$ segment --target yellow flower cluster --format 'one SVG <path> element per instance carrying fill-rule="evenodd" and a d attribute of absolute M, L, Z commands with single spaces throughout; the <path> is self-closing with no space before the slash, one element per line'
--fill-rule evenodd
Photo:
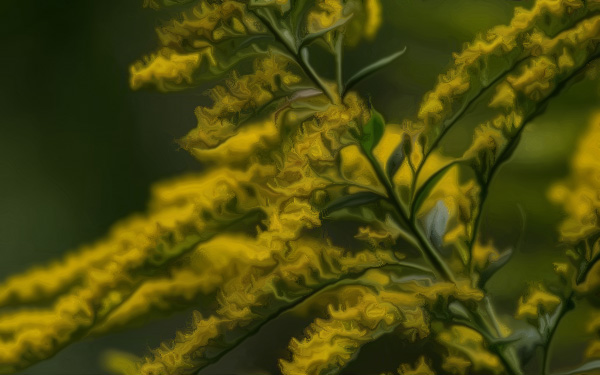
<path fill-rule="evenodd" d="M 600 113 L 592 116 L 588 129 L 582 136 L 571 162 L 571 173 L 567 178 L 553 185 L 549 191 L 549 198 L 554 202 L 561 205 L 567 215 L 558 227 L 561 241 L 575 248 L 568 252 L 575 264 L 585 264 L 589 269 L 583 277 L 577 267 L 565 262 L 555 263 L 555 271 L 570 282 L 575 292 L 580 295 L 592 295 L 600 289 L 600 262 L 596 262 L 600 256 L 600 241 L 597 237 L 600 232 L 599 212 L 600 208 L 600 181 L 598 177 L 600 170 L 597 160 L 600 155 Z"/>
<path fill-rule="evenodd" d="M 0 326 L 5 335 L 0 344 L 0 361 L 3 365 L 3 371 L 14 371 L 53 354 L 65 345 L 86 334 L 109 317 L 112 312 L 137 292 L 139 286 L 147 282 L 151 283 L 154 272 L 168 264 L 170 260 L 177 258 L 190 251 L 199 243 L 207 240 L 250 214 L 257 204 L 244 187 L 250 176 L 260 172 L 255 168 L 246 172 L 238 172 L 230 170 L 217 170 L 200 177 L 190 177 L 170 183 L 157 189 L 158 195 L 154 197 L 149 214 L 136 216 L 116 226 L 108 238 L 48 266 L 35 269 L 9 279 L 0 286 L 2 293 L 2 306 L 11 303 L 21 305 L 46 300 L 53 302 L 46 308 L 32 308 L 0 314 Z M 219 220 L 205 220 L 211 216 L 218 216 Z M 160 193 L 169 190 L 168 196 Z M 203 189 L 192 189 L 200 185 Z"/>
<path fill-rule="evenodd" d="M 478 373 L 501 374 L 505 371 L 498 357 L 485 349 L 485 342 L 481 334 L 474 330 L 465 326 L 453 325 L 448 329 L 440 332 L 436 339 L 448 348 L 448 355 L 444 357 L 444 361 L 442 367 L 451 374 L 465 375 L 473 372 Z"/>
<path fill-rule="evenodd" d="M 144 62 L 139 62 L 131 66 L 130 71 L 130 84 L 133 89 L 137 89 L 149 82 L 155 83 L 158 89 L 162 91 L 169 91 L 172 87 L 176 87 L 185 84 L 191 84 L 194 82 L 193 73 L 197 70 L 204 59 L 208 59 L 211 65 L 217 64 L 209 50 L 184 54 L 180 54 L 169 48 L 163 48 L 157 53 L 146 58 Z"/>
<path fill-rule="evenodd" d="M 539 282 L 531 286 L 527 295 L 520 298 L 516 316 L 519 319 L 538 319 L 542 313 L 546 313 L 550 314 L 561 304 L 561 299 L 557 296 L 547 291 Z"/>
<path fill-rule="evenodd" d="M 520 58 L 532 54 L 535 46 L 524 42 L 528 33 L 536 32 L 536 28 L 550 19 L 560 25 L 565 23 L 564 19 L 575 10 L 583 9 L 581 13 L 586 14 L 593 11 L 599 5 L 597 1 L 585 2 L 578 0 L 538 0 L 531 9 L 516 8 L 514 16 L 509 25 L 503 25 L 495 27 L 472 42 L 461 52 L 454 55 L 454 63 L 447 73 L 440 75 L 437 85 L 433 90 L 426 94 L 418 112 L 418 118 L 420 122 L 417 127 L 427 127 L 434 137 L 445 127 L 443 123 L 452 117 L 461 106 L 473 97 L 467 94 L 492 84 L 496 75 L 502 77 L 504 70 L 497 72 L 491 70 L 501 60 L 506 61 L 501 66 L 509 72 Z M 476 82 L 479 77 L 482 81 Z"/>
<path fill-rule="evenodd" d="M 426 337 L 430 334 L 429 319 L 427 312 L 435 302 L 450 296 L 463 301 L 478 300 L 483 297 L 480 291 L 472 289 L 465 284 L 441 283 L 425 286 L 416 282 L 398 283 L 394 281 L 394 276 L 385 272 L 373 270 L 359 281 L 363 285 L 350 285 L 337 290 L 335 297 L 337 306 L 328 305 L 328 319 L 318 319 L 307 329 L 305 337 L 301 340 L 293 339 L 290 344 L 292 355 L 291 361 L 280 360 L 282 373 L 286 375 L 317 374 L 339 370 L 357 355 L 360 348 L 365 344 L 375 340 L 380 336 L 393 331 L 412 341 Z M 420 368 L 426 368 L 424 363 Z"/>
<path fill-rule="evenodd" d="M 252 140 L 262 142 L 276 136 L 273 131 L 274 124 L 268 122 L 255 125 L 254 129 L 241 129 L 242 134 L 236 134 L 240 121 L 249 116 L 274 99 L 274 95 L 284 88 L 277 87 L 277 82 L 281 82 L 285 87 L 301 81 L 300 77 L 286 70 L 287 61 L 282 57 L 273 53 L 266 57 L 257 59 L 254 64 L 254 68 L 251 74 L 240 76 L 234 72 L 232 78 L 228 79 L 225 86 L 217 86 L 209 91 L 209 97 L 214 103 L 212 107 L 197 107 L 195 112 L 198 123 L 197 127 L 190 132 L 180 141 L 183 147 L 187 149 L 200 158 L 223 158 L 223 152 L 233 151 L 232 155 L 227 154 L 228 157 L 237 158 L 250 153 L 240 153 L 231 142 L 223 144 L 221 149 L 208 153 L 203 150 L 214 147 L 227 140 L 235 134 L 237 146 L 243 144 L 245 148 L 253 147 L 247 143 Z"/>
<path fill-rule="evenodd" d="M 341 249 L 324 244 L 318 240 L 302 238 L 291 242 L 285 252 L 271 250 L 249 238 L 235 242 L 229 237 L 224 239 L 229 247 L 236 246 L 239 258 L 223 256 L 229 270 L 236 270 L 221 284 L 218 295 L 219 308 L 208 319 L 196 314 L 191 331 L 178 334 L 176 340 L 153 351 L 153 357 L 146 358 L 144 363 L 136 370 L 135 374 L 184 374 L 205 364 L 210 362 L 210 358 L 203 355 L 208 351 L 214 353 L 228 348 L 227 344 L 219 342 L 218 337 L 226 333 L 231 337 L 240 337 L 275 314 L 289 303 L 294 303 L 313 291 L 346 275 L 372 267 L 380 266 L 392 261 L 384 253 L 364 251 L 355 255 L 347 254 Z M 172 292 L 166 291 L 166 295 L 172 296 Z M 255 258 L 262 253 L 263 259 Z"/>
<path fill-rule="evenodd" d="M 474 241 L 484 181 L 526 120 L 560 83 L 572 76 L 594 55 L 600 27 L 599 0 L 538 0 L 530 11 L 518 8 L 511 24 L 494 28 L 454 56 L 454 65 L 423 100 L 416 122 L 369 128 L 377 117 L 353 91 L 330 101 L 322 91 L 325 87 L 307 71 L 307 62 L 290 56 L 303 40 L 285 46 L 289 34 L 269 35 L 267 29 L 293 25 L 284 22 L 269 24 L 273 5 L 284 15 L 292 5 L 288 0 L 224 1 L 201 0 L 175 20 L 157 30 L 161 45 L 158 52 L 131 67 L 131 87 L 154 85 L 164 91 L 196 86 L 204 77 L 219 77 L 245 58 L 254 58 L 250 73 L 232 71 L 224 83 L 208 91 L 213 105 L 196 108 L 197 126 L 179 143 L 200 161 L 212 163 L 200 176 L 190 176 L 155 186 L 147 214 L 138 215 L 116 226 L 106 239 L 65 257 L 61 261 L 17 275 L 0 285 L 0 305 L 17 307 L 0 313 L 0 372 L 13 372 L 56 353 L 61 348 L 82 337 L 107 333 L 190 305 L 206 296 L 218 296 L 208 314 L 194 313 L 192 325 L 142 359 L 114 352 L 107 361 L 113 371 L 134 375 L 181 375 L 198 371 L 275 316 L 302 303 L 311 304 L 311 294 L 330 291 L 327 317 L 313 321 L 303 337 L 290 341 L 291 358 L 279 361 L 283 374 L 336 373 L 355 357 L 363 345 L 391 332 L 413 342 L 436 333 L 436 341 L 447 348 L 441 367 L 452 374 L 479 372 L 498 374 L 504 370 L 499 358 L 488 351 L 483 337 L 473 329 L 457 325 L 431 326 L 432 312 L 453 302 L 475 307 L 484 297 L 481 290 L 474 288 L 474 276 L 500 257 L 494 246 Z M 320 0 L 306 7 L 307 33 L 321 33 L 327 43 L 337 34 L 329 29 L 339 24 L 347 44 L 374 37 L 382 21 L 380 0 Z M 595 154 L 575 157 L 575 177 L 554 190 L 555 199 L 568 206 L 570 215 L 562 229 L 564 238 L 578 241 L 597 231 L 597 211 L 591 191 L 598 188 Z M 448 158 L 430 147 L 473 97 L 495 84 L 496 91 L 489 104 L 495 116 L 475 129 L 473 142 L 461 158 Z M 450 275 L 439 282 L 428 275 L 439 271 L 401 261 L 403 256 L 406 241 L 432 244 L 449 263 Z M 530 319 L 555 310 L 562 301 L 536 284 L 520 302 L 516 317 Z M 325 239 L 324 220 L 342 217 L 355 247 L 343 249 L 334 237 Z M 363 206 L 330 210 L 340 199 L 362 197 L 388 200 L 377 208 Z M 280 38 L 287 51 L 259 48 L 252 42 L 255 35 Z M 401 365 L 398 374 L 432 375 L 430 364 L 422 357 L 414 366 Z M 224 56 L 220 50 L 222 44 L 249 47 L 234 56 Z M 182 3 L 186 0 L 147 0 L 151 8 Z M 598 151 L 596 128 L 581 147 Z M 425 273 L 421 279 L 402 275 L 407 266 Z M 462 175 L 463 162 L 470 161 L 477 178 Z M 595 243 L 590 248 L 590 258 L 598 251 Z M 418 232 L 429 224 L 428 234 Z M 445 247 L 454 249 L 448 257 Z"/>
<path fill-rule="evenodd" d="M 216 2 L 209 2 L 205 0 L 199 2 L 189 10 L 181 14 L 180 19 L 174 19 L 156 29 L 161 44 L 166 47 L 179 48 L 185 47 L 199 49 L 210 46 L 210 42 L 217 42 L 225 38 L 232 38 L 254 34 L 258 34 L 262 32 L 261 24 L 257 18 L 247 11 L 244 3 L 231 0 Z"/>
<path fill-rule="evenodd" d="M 524 121 L 535 112 L 537 104 L 544 101 L 556 88 L 558 83 L 576 73 L 595 52 L 595 41 L 600 30 L 600 17 L 591 12 L 590 18 L 584 18 L 571 27 L 550 37 L 536 30 L 525 36 L 523 46 L 530 57 L 523 64 L 518 74 L 509 74 L 497 85 L 495 94 L 489 103 L 489 107 L 500 109 L 501 113 L 491 120 L 480 125 L 475 130 L 473 143 L 463 156 L 464 160 L 471 160 L 474 169 L 487 178 L 495 163 L 518 131 Z M 600 6 L 600 2 L 590 2 L 582 11 L 590 12 Z M 573 7 L 576 2 L 564 2 L 566 6 Z"/>
<path fill-rule="evenodd" d="M 161 46 L 157 52 L 134 64 L 130 68 L 130 85 L 134 90 L 151 84 L 162 91 L 171 91 L 196 85 L 204 79 L 209 79 L 229 69 L 230 65 L 234 64 L 247 57 L 259 54 L 255 47 L 251 47 L 244 52 L 232 56 L 226 47 L 220 47 L 219 42 L 232 39 L 237 39 L 263 33 L 264 27 L 257 18 L 246 10 L 246 3 L 232 0 L 213 2 L 201 0 L 188 11 L 181 13 L 180 18 L 156 29 Z"/>
<path fill-rule="evenodd" d="M 600 198 L 599 194 L 600 188 L 600 167 L 597 162 L 600 158 L 600 114 L 595 114 L 591 119 L 588 129 L 582 136 L 571 162 L 571 175 L 565 180 L 554 185 L 549 192 L 549 196 L 552 201 L 562 205 L 568 215 L 559 227 L 562 241 L 577 243 L 600 232 L 599 214 L 600 210 Z M 589 253 L 588 260 L 593 256 Z"/>

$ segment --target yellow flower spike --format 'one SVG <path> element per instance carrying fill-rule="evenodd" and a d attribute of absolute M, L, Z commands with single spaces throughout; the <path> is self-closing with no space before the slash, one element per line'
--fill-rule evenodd
<path fill-rule="evenodd" d="M 364 33 L 367 40 L 371 40 L 374 39 L 381 25 L 382 19 L 382 8 L 381 4 L 379 0 L 366 0 L 365 2 L 366 20 L 364 26 Z"/>
<path fill-rule="evenodd" d="M 161 91 L 170 91 L 183 83 L 192 84 L 193 80 L 192 74 L 199 68 L 203 58 L 207 58 L 211 64 L 215 64 L 209 49 L 199 52 L 184 54 L 179 54 L 172 50 L 166 48 L 161 50 L 156 54 L 151 56 L 144 62 L 138 62 L 130 67 L 130 85 L 133 90 L 138 89 L 147 84 L 152 83 Z"/>
<path fill-rule="evenodd" d="M 462 371 L 467 364 L 467 360 L 471 364 L 470 368 L 472 372 L 480 373 L 500 374 L 504 373 L 504 368 L 498 357 L 492 354 L 486 350 L 484 340 L 481 334 L 470 328 L 455 325 L 437 335 L 437 340 L 448 348 L 449 357 L 458 357 L 463 359 L 463 361 L 456 359 L 446 360 L 443 367 L 448 371 L 453 370 Z"/>
<path fill-rule="evenodd" d="M 180 230 L 201 228 L 204 224 L 196 217 L 194 205 L 189 201 L 178 207 L 169 206 L 151 214 L 147 217 L 135 216 L 115 227 L 107 239 L 92 246 L 84 248 L 82 252 L 70 254 L 62 262 L 56 262 L 45 268 L 35 268 L 27 272 L 12 277 L 5 282 L 0 289 L 0 301 L 4 304 L 9 304 L 13 301 L 24 302 L 32 302 L 38 299 L 51 298 L 65 289 L 73 285 L 77 285 L 88 277 L 96 277 L 95 269 L 102 270 L 113 262 L 113 266 L 126 264 L 139 265 L 151 254 L 159 239 L 163 235 L 169 233 L 175 234 Z"/>
<path fill-rule="evenodd" d="M 230 277 L 226 277 L 219 291 L 219 307 L 215 315 L 205 319 L 196 313 L 191 331 L 180 333 L 175 341 L 164 345 L 154 351 L 154 356 L 140 363 L 140 373 L 147 374 L 157 370 L 159 374 L 177 375 L 187 373 L 210 362 L 204 354 L 209 347 L 215 350 L 226 350 L 226 346 L 219 345 L 213 346 L 214 341 L 225 333 L 242 335 L 256 325 L 261 323 L 282 306 L 296 300 L 327 283 L 337 279 L 346 274 L 360 271 L 372 267 L 377 267 L 393 261 L 385 252 L 364 251 L 353 255 L 316 239 L 301 238 L 289 243 L 287 249 L 271 248 L 270 259 L 239 268 Z M 382 311 L 370 310 L 370 314 L 376 316 L 369 319 L 389 319 Z M 255 242 L 247 241 L 249 246 L 266 247 L 258 238 Z M 240 265 L 247 264 L 241 261 Z"/>
<path fill-rule="evenodd" d="M 272 53 L 271 55 L 255 60 L 253 73 L 241 76 L 234 72 L 231 78 L 226 81 L 226 86 L 216 86 L 208 92 L 214 104 L 210 107 L 197 107 L 196 112 L 198 123 L 197 127 L 188 133 L 180 142 L 183 147 L 201 157 L 205 154 L 200 150 L 212 149 L 236 135 L 238 126 L 236 118 L 244 119 L 252 114 L 252 112 L 273 99 L 275 93 L 280 91 L 276 84 L 277 76 L 286 85 L 291 85 L 300 82 L 300 77 L 287 70 L 287 61 L 281 56 Z"/>
<path fill-rule="evenodd" d="M 541 56 L 532 60 L 530 65 L 526 67 L 520 75 L 516 76 L 509 76 L 506 81 L 517 91 L 521 92 L 535 100 L 539 100 L 545 92 L 548 92 L 554 78 L 558 72 L 558 68 L 555 62 L 551 59 L 545 56 Z"/>
<path fill-rule="evenodd" d="M 185 258 L 185 266 L 174 267 L 169 273 L 169 277 L 154 278 L 143 283 L 125 302 L 115 309 L 103 323 L 93 329 L 94 334 L 109 332 L 127 325 L 142 317 L 155 311 L 171 311 L 181 305 L 185 305 L 191 302 L 200 295 L 207 295 L 224 285 L 226 281 L 232 278 L 238 273 L 243 273 L 252 267 L 268 264 L 271 256 L 271 251 L 266 247 L 257 246 L 252 238 L 240 236 L 221 235 L 197 246 L 195 250 Z"/>
<path fill-rule="evenodd" d="M 560 224 L 559 231 L 562 241 L 573 243 L 583 240 L 599 232 L 598 222 L 598 211 L 600 207 L 600 198 L 597 193 L 600 188 L 599 168 L 597 162 L 600 157 L 600 112 L 592 116 L 588 128 L 581 138 L 571 161 L 571 173 L 568 178 L 553 185 L 548 192 L 549 200 L 561 205 L 568 215 Z"/>
<path fill-rule="evenodd" d="M 257 123 L 246 125 L 235 134 L 216 147 L 211 149 L 193 148 L 189 150 L 193 156 L 202 161 L 212 161 L 218 164 L 231 164 L 243 161 L 247 161 L 250 157 L 276 143 L 280 138 L 279 129 L 272 120 L 266 120 Z"/>
<path fill-rule="evenodd" d="M 292 353 L 292 361 L 280 360 L 281 372 L 286 375 L 316 374 L 341 368 L 355 356 L 361 346 L 394 329 L 400 322 L 402 314 L 398 308 L 382 300 L 369 289 L 361 286 L 349 286 L 342 288 L 339 292 L 339 303 L 344 305 L 336 310 L 331 304 L 328 308 L 330 319 L 318 319 L 306 330 L 306 338 L 300 340 L 292 339 L 289 346 Z"/>
<path fill-rule="evenodd" d="M 412 341 L 425 338 L 430 334 L 426 306 L 439 302 L 439 298 L 448 298 L 451 294 L 462 300 L 481 299 L 481 292 L 473 293 L 466 284 L 459 287 L 451 283 L 438 283 L 431 286 L 420 285 L 416 282 L 396 283 L 383 271 L 373 271 L 363 277 L 359 285 L 344 286 L 335 293 L 338 308 L 329 304 L 327 319 L 316 319 L 306 331 L 305 336 L 302 340 L 292 339 L 289 347 L 292 353 L 292 361 L 280 360 L 280 366 L 284 374 L 295 374 L 318 373 L 340 369 L 357 354 L 361 346 L 391 332 L 402 335 Z M 418 369 L 425 370 L 422 365 Z"/>
<path fill-rule="evenodd" d="M 215 3 L 202 0 L 187 11 L 182 13 L 178 19 L 174 19 L 165 25 L 156 29 L 161 45 L 176 48 L 182 48 L 185 41 L 193 45 L 197 41 L 218 41 L 226 37 L 234 37 L 247 34 L 258 34 L 264 31 L 256 17 L 246 10 L 246 6 L 242 2 L 227 0 Z M 219 34 L 219 38 L 214 38 L 215 33 Z"/>
<path fill-rule="evenodd" d="M 0 327 L 14 327 L 14 339 L 2 344 L 2 363 L 16 370 L 38 360 L 48 357 L 80 335 L 93 329 L 92 322 L 99 325 L 121 305 L 128 302 L 137 285 L 147 278 L 141 271 L 160 267 L 170 259 L 180 256 L 191 249 L 195 243 L 210 238 L 216 229 L 238 219 L 247 211 L 256 207 L 257 203 L 248 197 L 243 185 L 245 178 L 255 178 L 250 172 L 237 172 L 229 170 L 217 170 L 200 178 L 203 188 L 190 195 L 177 193 L 182 199 L 165 202 L 147 216 L 138 216 L 115 228 L 109 239 L 95 248 L 73 258 L 82 261 L 77 268 L 71 268 L 72 261 L 57 264 L 43 270 L 36 270 L 8 281 L 3 289 L 4 297 L 9 301 L 16 298 L 34 300 L 43 297 L 51 297 L 71 285 L 70 290 L 62 296 L 49 308 L 36 311 L 19 310 L 7 315 L 0 315 Z M 61 272 L 60 283 L 51 284 L 51 288 L 43 289 L 38 286 L 46 284 L 40 275 L 51 277 L 53 272 Z M 218 221 L 207 223 L 200 218 L 200 210 L 213 215 Z M 31 338 L 33 334 L 38 337 L 39 344 L 29 342 L 21 337 Z M 55 324 L 37 325 L 42 318 Z M 230 212 L 230 202 L 236 199 L 236 208 Z M 23 356 L 24 351 L 28 351 L 31 355 Z M 175 191 L 180 187 L 175 183 Z"/>
<path fill-rule="evenodd" d="M 518 308 L 515 316 L 519 319 L 538 319 L 542 312 L 551 314 L 561 303 L 561 299 L 557 296 L 550 293 L 543 287 L 541 283 L 536 283 L 530 287 L 527 295 L 520 298 Z"/>
<path fill-rule="evenodd" d="M 439 76 L 437 86 L 425 95 L 418 112 L 419 122 L 414 126 L 425 130 L 429 146 L 442 130 L 444 122 L 449 119 L 476 94 L 476 91 L 488 85 L 491 77 L 502 72 L 488 71 L 493 64 L 488 65 L 487 61 L 496 57 L 511 55 L 510 60 L 513 65 L 522 57 L 554 54 L 556 49 L 560 49 L 560 53 L 564 52 L 565 45 L 570 45 L 569 50 L 582 50 L 576 45 L 584 45 L 590 41 L 595 30 L 595 19 L 584 20 L 575 28 L 560 33 L 551 40 L 535 29 L 549 19 L 548 15 L 560 19 L 563 15 L 578 9 L 582 9 L 576 19 L 580 19 L 600 8 L 598 2 L 588 3 L 578 0 L 538 0 L 530 10 L 516 7 L 514 16 L 509 25 L 503 25 L 495 27 L 466 46 L 461 52 L 454 55 L 454 63 L 446 73 Z M 545 56 L 540 56 L 529 70 L 513 80 L 523 93 L 537 101 L 550 90 L 555 74 L 559 69 L 564 72 L 571 70 L 566 56 L 556 65 Z M 498 86 L 498 93 L 491 102 L 492 107 L 506 107 L 508 111 L 514 110 L 514 97 L 516 93 L 501 81 Z M 472 79 L 474 70 L 480 73 L 481 82 Z"/>

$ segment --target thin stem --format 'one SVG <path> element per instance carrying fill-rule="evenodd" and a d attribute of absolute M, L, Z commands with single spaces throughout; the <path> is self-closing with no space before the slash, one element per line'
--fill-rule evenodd
<path fill-rule="evenodd" d="M 496 351 L 497 354 L 503 362 L 506 368 L 513 374 L 520 374 L 521 372 L 518 363 L 518 358 L 515 351 L 512 347 L 505 348 L 506 353 L 502 352 L 502 348 L 497 348 Z M 498 338 L 504 337 L 499 321 L 491 301 L 488 296 L 485 296 L 482 301 L 484 305 L 485 312 L 489 318 Z"/>
<path fill-rule="evenodd" d="M 407 210 L 403 206 L 389 179 L 384 172 L 377 160 L 368 154 L 367 156 L 372 165 L 379 180 L 385 188 L 389 201 L 395 208 L 402 220 L 414 236 L 415 241 L 425 258 L 435 271 L 443 280 L 455 283 L 455 277 L 447 264 L 437 251 L 425 237 L 414 221 L 409 220 Z"/>
<path fill-rule="evenodd" d="M 470 243 L 470 250 L 472 250 L 473 245 L 477 237 L 481 221 L 482 214 L 487 198 L 490 186 L 499 169 L 511 156 L 518 143 L 527 124 L 537 117 L 543 114 L 545 106 L 550 100 L 556 96 L 566 87 L 570 80 L 585 70 L 588 63 L 598 58 L 600 51 L 590 57 L 587 62 L 572 72 L 562 81 L 557 85 L 556 89 L 537 104 L 537 109 L 524 118 L 521 124 L 512 138 L 508 142 L 500 154 L 497 160 L 490 169 L 487 179 L 479 177 L 482 182 L 481 187 L 479 210 L 475 218 L 472 236 Z"/>
<path fill-rule="evenodd" d="M 544 106 L 554 97 L 560 93 L 572 78 L 576 76 L 584 70 L 587 64 L 584 64 L 574 71 L 561 82 L 557 86 L 555 90 L 537 104 L 537 109 L 527 116 L 523 121 L 514 136 L 509 141 L 494 164 L 491 168 L 487 179 L 483 180 L 480 175 L 481 187 L 479 210 L 475 219 L 472 236 L 469 246 L 471 252 L 477 237 L 481 221 L 483 210 L 488 196 L 489 188 L 500 167 L 509 159 L 518 143 L 527 124 L 535 118 L 543 113 Z M 567 310 L 559 312 L 563 315 L 559 315 L 556 324 L 551 330 L 549 338 L 544 353 L 544 375 L 547 375 L 547 368 L 549 360 L 547 352 L 553 335 L 560 320 L 567 311 L 573 294 L 571 293 L 568 298 L 569 303 L 565 302 L 562 308 Z M 589 57 L 588 63 L 596 59 L 598 54 L 597 53 Z M 490 302 L 488 309 L 493 313 L 493 307 Z M 494 314 L 489 317 L 495 320 Z"/>
<path fill-rule="evenodd" d="M 216 362 L 237 347 L 243 342 L 257 333 L 267 324 L 278 317 L 298 306 L 317 294 L 328 289 L 332 289 L 343 284 L 349 280 L 358 280 L 368 272 L 375 269 L 381 269 L 397 265 L 395 264 L 383 264 L 379 266 L 368 267 L 356 273 L 348 274 L 344 277 L 339 278 L 323 284 L 305 295 L 300 297 L 288 305 L 284 306 L 267 316 L 247 332 L 236 339 L 225 349 L 221 351 L 216 355 L 210 358 L 205 359 L 204 363 L 196 369 L 201 370 L 207 366 Z"/>
<path fill-rule="evenodd" d="M 302 67 L 324 92 L 332 103 L 336 103 L 336 96 L 327 85 L 320 77 L 316 72 L 312 66 L 310 65 L 308 47 L 302 47 L 300 51 L 300 62 L 302 63 Z"/>
<path fill-rule="evenodd" d="M 343 82 L 342 60 L 343 56 L 343 40 L 344 34 L 338 31 L 335 41 L 335 47 L 334 45 L 335 50 L 336 72 L 336 77 L 338 89 L 338 94 L 341 98 L 344 91 Z"/>
<path fill-rule="evenodd" d="M 499 74 L 491 81 L 486 85 L 482 86 L 478 92 L 465 102 L 461 108 L 450 118 L 443 122 L 442 131 L 436 138 L 432 144 L 425 150 L 425 145 L 424 148 L 424 155 L 416 170 L 416 176 L 413 180 L 411 188 L 411 195 L 415 192 L 417 180 L 427 159 L 433 150 L 435 150 L 445 135 L 458 121 L 480 97 L 482 97 L 484 93 L 505 77 L 512 71 L 522 62 L 530 57 L 527 55 L 518 60 L 507 69 Z"/>
<path fill-rule="evenodd" d="M 551 358 L 550 357 L 550 353 L 552 342 L 560 322 L 567 312 L 571 310 L 573 302 L 572 300 L 574 296 L 574 291 L 571 291 L 567 297 L 563 302 L 560 307 L 560 309 L 557 313 L 555 324 L 551 327 L 545 344 L 543 350 L 542 371 L 542 375 L 547 375 L 549 374 Z"/>
<path fill-rule="evenodd" d="M 336 96 L 331 91 L 331 90 L 311 66 L 308 60 L 308 51 L 305 47 L 298 51 L 292 36 L 288 30 L 282 30 L 277 27 L 275 18 L 268 9 L 264 8 L 253 10 L 253 11 L 275 37 L 286 49 L 293 57 L 294 62 L 298 64 L 304 72 L 313 82 L 318 87 L 319 87 L 332 103 L 336 103 Z"/>

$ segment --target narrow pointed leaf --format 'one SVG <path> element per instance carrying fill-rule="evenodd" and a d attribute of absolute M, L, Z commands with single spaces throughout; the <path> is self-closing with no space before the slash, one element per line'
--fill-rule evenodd
<path fill-rule="evenodd" d="M 456 160 L 451 162 L 436 172 L 418 189 L 414 199 L 412 209 L 411 216 L 415 217 L 414 216 L 418 211 L 422 205 L 425 200 L 438 183 L 444 176 L 447 171 L 452 167 L 463 162 L 462 160 Z"/>
<path fill-rule="evenodd" d="M 489 265 L 485 270 L 481 272 L 480 277 L 478 284 L 478 288 L 483 288 L 489 279 L 511 259 L 513 253 L 513 249 L 509 249 L 504 251 L 497 260 Z"/>
<path fill-rule="evenodd" d="M 389 56 L 383 58 L 365 67 L 349 78 L 345 85 L 344 93 L 349 90 L 363 79 L 390 64 L 405 53 L 407 47 Z"/>
<path fill-rule="evenodd" d="M 392 153 L 388 160 L 386 164 L 386 172 L 391 181 L 398 170 L 401 166 L 406 156 L 411 154 L 412 147 L 411 140 L 409 136 L 405 135 L 400 143 Z"/>
<path fill-rule="evenodd" d="M 385 123 L 383 117 L 376 110 L 372 110 L 370 119 L 363 129 L 363 136 L 361 142 L 361 146 L 364 151 L 371 157 L 372 155 L 372 151 L 377 145 L 381 139 L 384 133 Z"/>
<path fill-rule="evenodd" d="M 384 197 L 372 192 L 360 192 L 355 194 L 340 197 L 339 199 L 335 200 L 329 204 L 321 211 L 320 216 L 325 217 L 334 212 L 341 209 L 351 207 L 359 206 L 374 202 L 379 200 Z"/>

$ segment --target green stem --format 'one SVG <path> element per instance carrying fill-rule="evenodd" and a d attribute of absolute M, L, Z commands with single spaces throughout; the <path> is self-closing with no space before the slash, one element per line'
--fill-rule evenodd
<path fill-rule="evenodd" d="M 342 60 L 343 56 L 343 40 L 344 34 L 338 31 L 335 41 L 335 47 L 334 45 L 335 50 L 336 72 L 336 77 L 338 89 L 338 94 L 341 98 L 344 91 L 343 82 Z"/>
<path fill-rule="evenodd" d="M 381 264 L 383 265 L 368 267 L 355 273 L 349 274 L 342 277 L 323 284 L 317 287 L 305 295 L 300 297 L 291 303 L 280 308 L 266 317 L 245 333 L 236 339 L 224 349 L 214 356 L 206 359 L 203 364 L 197 367 L 196 371 L 200 370 L 211 364 L 215 363 L 238 346 L 247 339 L 253 336 L 257 333 L 267 324 L 278 317 L 298 306 L 317 294 L 326 290 L 332 289 L 342 285 L 346 282 L 359 279 L 371 270 L 387 268 L 400 265 L 401 264 Z"/>
<path fill-rule="evenodd" d="M 590 56 L 587 62 L 572 72 L 563 80 L 559 83 L 553 92 L 537 103 L 537 109 L 524 118 L 521 124 L 512 138 L 508 142 L 491 168 L 486 179 L 478 175 L 481 182 L 481 188 L 479 210 L 475 218 L 472 235 L 469 247 L 471 251 L 477 237 L 481 221 L 482 214 L 487 198 L 491 182 L 498 172 L 500 167 L 511 157 L 519 142 L 526 125 L 544 112 L 545 105 L 556 96 L 567 86 L 571 79 L 575 77 L 586 69 L 588 63 L 598 58 L 600 51 Z"/>
<path fill-rule="evenodd" d="M 427 261 L 433 268 L 436 274 L 443 280 L 455 283 L 456 281 L 454 276 L 448 265 L 433 246 L 426 238 L 422 231 L 418 227 L 415 221 L 409 220 L 406 208 L 402 205 L 401 201 L 388 178 L 380 165 L 374 157 L 367 154 L 369 160 L 373 167 L 378 178 L 384 187 L 388 196 L 389 201 L 397 211 L 403 222 L 413 234 L 415 242 L 419 245 L 419 248 Z"/>
<path fill-rule="evenodd" d="M 556 313 L 558 314 L 554 325 L 550 329 L 546 342 L 543 348 L 542 375 L 549 375 L 551 356 L 550 358 L 550 353 L 552 342 L 558 327 L 562 319 L 566 314 L 566 313 L 572 309 L 573 303 L 574 291 L 571 291 L 567 297 L 560 306 L 560 310 Z"/>
<path fill-rule="evenodd" d="M 293 56 L 293 61 L 297 63 L 304 72 L 313 82 L 328 98 L 332 103 L 336 103 L 336 97 L 331 90 L 311 66 L 308 60 L 308 51 L 305 47 L 298 51 L 292 35 L 288 30 L 282 30 L 277 27 L 275 18 L 269 10 L 264 8 L 260 8 L 253 11 L 275 37 L 286 49 L 291 56 Z"/>
<path fill-rule="evenodd" d="M 542 108 L 554 97 L 559 94 L 572 78 L 576 76 L 584 70 L 587 64 L 584 64 L 574 71 L 557 85 L 556 89 L 537 104 L 538 109 L 529 114 L 523 121 L 514 136 L 511 138 L 490 170 L 487 179 L 483 179 L 480 175 L 481 187 L 479 210 L 475 218 L 473 229 L 472 238 L 470 239 L 469 248 L 471 252 L 478 235 L 482 214 L 488 195 L 491 182 L 497 174 L 499 169 L 511 156 L 519 142 L 526 125 L 535 118 L 543 113 Z M 573 294 L 571 293 L 567 300 L 569 303 L 565 302 L 562 308 L 567 310 L 561 312 L 555 325 L 552 329 L 544 353 L 544 375 L 547 375 L 547 366 L 549 365 L 548 350 L 553 335 L 560 320 L 567 311 Z M 493 307 L 490 302 L 488 309 L 491 311 L 490 319 L 495 320 L 495 315 L 493 312 Z M 589 62 L 597 58 L 598 53 L 590 56 Z"/>
<path fill-rule="evenodd" d="M 316 72 L 312 66 L 310 65 L 308 49 L 307 47 L 302 47 L 300 51 L 300 62 L 302 63 L 302 67 L 319 87 L 326 95 L 332 103 L 336 103 L 336 96 L 327 85 L 320 77 Z"/>
<path fill-rule="evenodd" d="M 414 193 L 416 189 L 416 185 L 418 178 L 427 159 L 433 150 L 435 150 L 445 135 L 471 107 L 484 94 L 497 83 L 504 78 L 520 64 L 530 56 L 528 55 L 518 60 L 507 69 L 502 72 L 486 85 L 482 86 L 477 93 L 467 100 L 459 110 L 450 118 L 443 122 L 442 127 L 442 131 L 436 138 L 431 145 L 425 149 L 425 144 L 423 147 L 424 155 L 416 170 L 416 176 L 413 180 L 410 192 L 414 199 Z"/>

